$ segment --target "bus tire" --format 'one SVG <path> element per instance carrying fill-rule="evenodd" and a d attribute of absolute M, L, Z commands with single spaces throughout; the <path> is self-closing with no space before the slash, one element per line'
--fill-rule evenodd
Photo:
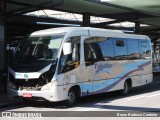
<path fill-rule="evenodd" d="M 128 81 L 125 81 L 124 86 L 123 84 L 123 89 L 121 91 L 122 95 L 126 96 L 127 95 L 129 94 L 130 90 L 130 85 Z"/>
<path fill-rule="evenodd" d="M 71 107 L 76 103 L 77 99 L 76 93 L 74 89 L 70 89 L 68 92 L 68 96 L 66 101 L 65 102 L 65 106 L 67 107 Z"/>

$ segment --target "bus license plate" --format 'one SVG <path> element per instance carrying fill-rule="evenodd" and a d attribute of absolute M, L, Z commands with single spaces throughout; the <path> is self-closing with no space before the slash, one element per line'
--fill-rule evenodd
<path fill-rule="evenodd" d="M 31 98 L 32 96 L 32 94 L 30 93 L 23 93 L 23 97 L 26 97 Z"/>

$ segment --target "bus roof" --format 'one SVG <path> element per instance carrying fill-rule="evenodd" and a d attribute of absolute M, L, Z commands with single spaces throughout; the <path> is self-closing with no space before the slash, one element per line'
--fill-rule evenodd
<path fill-rule="evenodd" d="M 37 31 L 32 33 L 31 35 L 44 35 L 48 34 L 63 33 L 75 31 L 83 31 L 81 32 L 88 30 L 105 31 L 103 32 L 112 32 L 116 33 L 116 32 L 120 33 L 124 33 L 122 31 L 118 30 L 111 30 L 98 28 L 84 27 L 61 27 L 57 28 L 54 28 L 42 30 Z"/>
<path fill-rule="evenodd" d="M 31 36 L 47 35 L 49 35 L 61 33 L 65 33 L 78 32 L 82 34 L 84 33 L 84 35 L 89 34 L 91 36 L 101 35 L 104 36 L 112 37 L 116 36 L 114 37 L 130 38 L 134 38 L 145 39 L 148 37 L 143 35 L 129 34 L 123 33 L 122 31 L 118 30 L 112 30 L 99 28 L 85 27 L 60 27 L 58 28 L 54 28 L 42 30 L 37 31 L 32 33 Z"/>

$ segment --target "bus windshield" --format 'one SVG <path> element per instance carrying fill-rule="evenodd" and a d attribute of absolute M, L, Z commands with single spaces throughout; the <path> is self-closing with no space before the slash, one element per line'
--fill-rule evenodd
<path fill-rule="evenodd" d="M 32 63 L 49 62 L 55 62 L 57 58 L 58 51 L 59 49 L 64 36 L 65 35 L 56 35 L 52 36 L 31 36 L 22 41 L 20 45 L 18 47 L 15 53 L 14 58 L 16 61 L 16 63 L 21 63 L 23 64 L 28 63 Z"/>

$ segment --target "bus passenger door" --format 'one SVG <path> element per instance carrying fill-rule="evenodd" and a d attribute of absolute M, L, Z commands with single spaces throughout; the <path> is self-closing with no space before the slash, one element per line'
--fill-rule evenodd
<path fill-rule="evenodd" d="M 91 76 L 93 75 L 91 67 L 87 66 L 86 67 L 84 63 L 83 68 L 82 67 L 79 74 L 81 75 L 81 80 L 83 81 L 82 86 L 82 96 L 91 95 L 93 90 L 92 84 L 93 80 Z"/>
<path fill-rule="evenodd" d="M 85 39 L 89 37 L 85 36 L 82 36 L 81 39 L 81 62 L 80 73 L 79 73 L 81 77 L 82 85 L 82 96 L 84 96 L 92 94 L 93 89 L 92 85 L 93 79 L 92 77 L 94 72 L 93 71 L 93 63 L 92 65 L 91 61 L 87 61 L 86 58 L 86 54 L 88 54 L 89 50 L 88 52 L 88 47 L 84 42 Z"/>
<path fill-rule="evenodd" d="M 62 64 L 61 74 L 62 72 L 64 76 L 64 80 L 63 84 L 67 86 L 64 87 L 67 88 L 69 90 L 72 86 L 77 85 L 79 85 L 81 89 L 81 94 L 82 96 L 89 95 L 92 93 L 92 73 L 91 75 L 92 70 L 91 68 L 85 65 L 84 58 L 84 48 L 83 43 L 84 39 L 88 36 L 80 36 L 78 37 L 71 37 L 70 40 L 68 40 L 72 45 L 72 49 L 73 49 L 71 54 L 65 55 L 62 54 L 61 60 L 63 60 L 59 62 Z M 65 59 L 62 59 L 63 58 Z"/>
<path fill-rule="evenodd" d="M 84 71 L 87 77 L 87 84 L 90 84 L 90 89 L 92 88 L 92 94 L 102 93 L 103 92 L 107 92 L 104 90 L 108 89 L 106 87 L 110 85 L 108 84 L 114 82 L 114 79 L 109 81 L 108 81 L 111 76 L 112 61 L 111 63 L 109 60 L 112 56 L 112 52 L 109 47 L 108 47 L 106 51 L 106 45 L 112 45 L 112 41 L 108 39 L 105 37 L 91 37 L 86 39 L 85 38 L 84 45 L 84 64 L 85 68 Z M 107 56 L 107 50 L 111 53 L 109 53 Z M 113 48 L 112 46 L 111 48 Z M 91 85 L 92 83 L 92 86 Z"/>

